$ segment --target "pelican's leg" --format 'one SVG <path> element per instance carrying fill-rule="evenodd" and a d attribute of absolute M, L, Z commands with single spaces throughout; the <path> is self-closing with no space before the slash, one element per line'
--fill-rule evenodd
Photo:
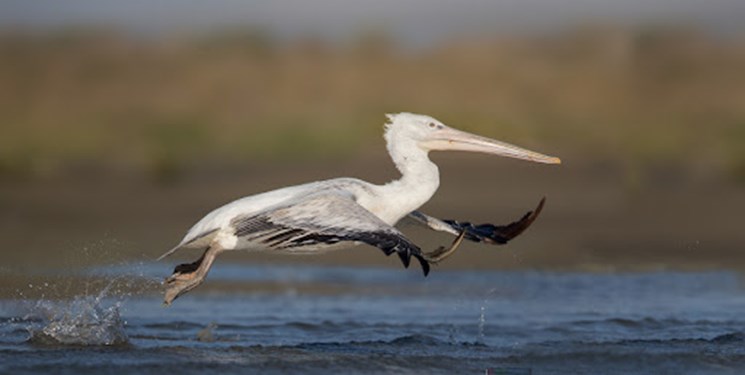
<path fill-rule="evenodd" d="M 466 235 L 466 231 L 464 229 L 453 242 L 449 248 L 442 246 L 438 248 L 431 252 L 425 253 L 422 254 L 425 260 L 431 263 L 436 264 L 447 258 L 455 252 L 462 242 Z"/>
<path fill-rule="evenodd" d="M 207 275 L 216 257 L 222 250 L 219 246 L 214 245 L 209 247 L 199 259 L 192 263 L 182 264 L 175 267 L 173 274 L 164 281 L 166 288 L 164 300 L 164 305 L 169 305 L 177 298 L 181 295 L 195 288 L 203 282 Z"/>

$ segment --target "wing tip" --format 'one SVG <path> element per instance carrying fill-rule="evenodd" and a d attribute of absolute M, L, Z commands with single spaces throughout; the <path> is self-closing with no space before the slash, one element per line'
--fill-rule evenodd
<path fill-rule="evenodd" d="M 425 278 L 429 275 L 430 271 L 430 266 L 429 262 L 420 255 L 417 254 L 416 257 L 419 262 L 423 272 Z"/>
<path fill-rule="evenodd" d="M 401 261 L 405 268 L 409 268 L 410 264 L 410 260 L 411 256 L 410 252 L 406 251 L 397 251 L 397 253 Z"/>

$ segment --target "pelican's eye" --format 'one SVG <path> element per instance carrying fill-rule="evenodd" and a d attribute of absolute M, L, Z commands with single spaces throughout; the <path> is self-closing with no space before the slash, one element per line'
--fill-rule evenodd
<path fill-rule="evenodd" d="M 437 125 L 435 123 L 431 122 L 428 125 L 429 127 L 433 129 L 437 127 Z"/>

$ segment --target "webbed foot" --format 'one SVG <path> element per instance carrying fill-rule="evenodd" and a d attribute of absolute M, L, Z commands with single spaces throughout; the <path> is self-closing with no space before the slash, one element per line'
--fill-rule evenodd
<path fill-rule="evenodd" d="M 169 305 L 177 298 L 181 295 L 197 287 L 204 281 L 219 250 L 219 248 L 213 246 L 207 249 L 203 255 L 197 261 L 176 266 L 172 275 L 165 279 L 164 284 L 166 287 L 164 299 L 164 305 Z"/>

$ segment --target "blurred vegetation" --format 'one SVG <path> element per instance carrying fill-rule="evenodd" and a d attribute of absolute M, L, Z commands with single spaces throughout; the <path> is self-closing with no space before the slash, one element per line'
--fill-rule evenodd
<path fill-rule="evenodd" d="M 101 30 L 79 30 L 49 34 L 6 34 L 0 36 L 0 179 L 38 178 L 81 165 L 108 168 L 129 168 L 169 180 L 197 163 L 341 156 L 369 149 L 380 152 L 383 113 L 402 111 L 427 113 L 453 125 L 530 147 L 540 144 L 547 153 L 578 155 L 589 161 L 612 161 L 627 167 L 629 185 L 642 184 L 649 167 L 670 166 L 719 170 L 727 178 L 745 185 L 745 40 L 715 38 L 686 28 L 651 28 L 632 30 L 587 27 L 549 36 L 456 40 L 433 47 L 409 50 L 382 34 L 362 34 L 354 43 L 332 44 L 313 38 L 290 42 L 277 40 L 259 30 L 233 30 L 191 39 L 139 39 Z"/>

